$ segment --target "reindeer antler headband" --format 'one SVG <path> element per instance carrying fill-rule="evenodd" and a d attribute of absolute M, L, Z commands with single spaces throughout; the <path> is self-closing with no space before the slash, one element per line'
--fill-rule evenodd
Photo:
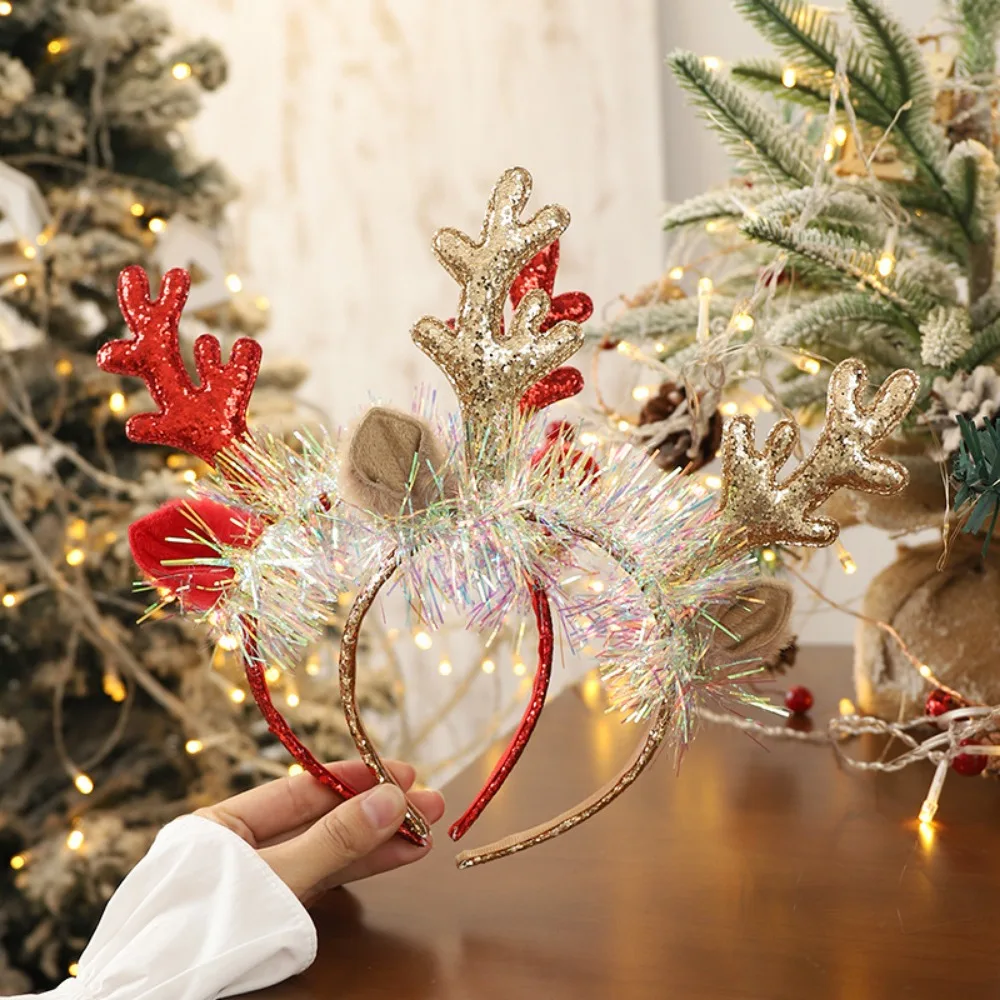
<path fill-rule="evenodd" d="M 455 840 L 465 833 L 502 785 L 520 756 L 544 705 L 551 667 L 555 618 L 570 642 L 597 645 L 612 705 L 647 730 L 631 761 L 605 788 L 551 822 L 457 857 L 462 868 L 517 852 L 565 832 L 609 804 L 637 778 L 669 736 L 689 740 L 698 701 L 727 695 L 752 703 L 746 660 L 726 665 L 706 655 L 718 625 L 714 613 L 744 600 L 757 575 L 752 550 L 762 544 L 829 545 L 839 529 L 817 510 L 838 487 L 890 494 L 906 485 L 905 470 L 875 452 L 911 407 L 919 382 L 910 370 L 892 373 L 867 405 L 865 368 L 857 361 L 843 361 L 830 380 L 827 420 L 816 447 L 785 481 L 778 478 L 799 437 L 794 421 L 780 420 L 758 453 L 752 420 L 731 420 L 723 442 L 724 487 L 717 498 L 686 477 L 661 475 L 641 452 L 623 446 L 597 460 L 575 445 L 572 426 L 537 420 L 540 409 L 581 389 L 579 371 L 559 367 L 579 348 L 591 301 L 580 292 L 552 296 L 560 236 L 570 221 L 565 209 L 549 206 L 521 222 L 532 182 L 526 170 L 512 169 L 499 178 L 478 241 L 449 228 L 437 233 L 434 252 L 462 289 L 455 320 L 420 319 L 412 337 L 446 374 L 459 399 L 461 415 L 438 415 L 425 403 L 421 418 L 374 407 L 340 450 L 334 440 L 303 439 L 298 449 L 246 429 L 245 412 L 261 356 L 256 343 L 240 339 L 224 366 L 216 340 L 201 336 L 194 346 L 199 384 L 191 382 L 180 357 L 176 327 L 189 285 L 184 271 L 169 271 L 154 302 L 141 268 L 123 271 L 118 288 L 122 310 L 134 337 L 104 345 L 97 359 L 102 368 L 144 379 L 160 411 L 131 418 L 126 429 L 133 439 L 187 450 L 215 466 L 216 475 L 186 501 L 176 501 L 133 524 L 129 537 L 141 571 L 188 610 L 206 614 L 216 631 L 236 636 L 251 691 L 276 736 L 304 768 L 345 797 L 355 794 L 311 756 L 269 700 L 264 664 L 294 665 L 304 646 L 320 635 L 330 607 L 342 594 L 354 594 L 341 642 L 340 685 L 348 724 L 362 758 L 381 782 L 392 781 L 363 725 L 355 697 L 356 651 L 362 624 L 377 595 L 394 577 L 421 618 L 437 625 L 447 604 L 461 609 L 474 627 L 492 628 L 514 611 L 531 609 L 538 630 L 538 663 L 531 698 L 508 748 L 477 798 L 449 831 Z M 564 583 L 575 564 L 601 556 L 609 577 L 601 593 L 578 594 Z M 419 843 L 428 833 L 424 819 L 411 807 L 401 833 Z M 507 330 L 502 315 L 508 293 L 515 308 Z"/>

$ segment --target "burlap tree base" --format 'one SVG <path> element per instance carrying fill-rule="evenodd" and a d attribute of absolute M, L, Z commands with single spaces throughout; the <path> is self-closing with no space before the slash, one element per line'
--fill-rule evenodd
<path fill-rule="evenodd" d="M 1000 704 L 1000 670 L 996 664 L 1000 642 L 1000 548 L 994 543 L 985 562 L 981 559 L 982 537 L 959 536 L 942 571 L 938 568 L 942 550 L 939 543 L 900 548 L 897 559 L 873 580 L 864 598 L 862 611 L 867 617 L 887 622 L 898 631 L 920 662 L 928 664 L 939 679 L 968 697 L 987 704 Z M 929 685 L 902 654 L 896 642 L 880 628 L 860 621 L 856 636 L 854 673 L 858 710 L 891 719 L 922 715 Z"/>

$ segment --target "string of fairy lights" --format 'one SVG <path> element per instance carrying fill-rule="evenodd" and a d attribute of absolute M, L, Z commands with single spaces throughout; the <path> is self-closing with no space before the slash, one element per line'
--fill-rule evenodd
<path fill-rule="evenodd" d="M 890 623 L 868 618 L 832 599 L 796 570 L 787 553 L 766 546 L 757 554 L 763 569 L 770 572 L 789 571 L 814 595 L 838 611 L 861 618 L 883 631 L 902 652 L 903 658 L 929 688 L 927 716 L 903 724 L 858 714 L 852 699 L 843 697 L 826 733 L 808 734 L 719 713 L 703 712 L 705 718 L 760 734 L 812 742 L 831 742 L 849 765 L 861 769 L 893 771 L 924 760 L 935 764 L 935 773 L 917 816 L 922 838 L 931 839 L 941 793 L 949 769 L 968 775 L 982 773 L 990 759 L 1000 756 L 1000 748 L 991 741 L 1000 739 L 1000 709 L 977 704 L 943 682 L 932 667 L 917 657 Z M 690 276 L 696 278 L 697 324 L 694 338 L 700 355 L 692 364 L 717 360 L 713 341 L 726 344 L 732 331 L 750 334 L 755 328 L 754 309 L 767 295 L 767 284 L 784 266 L 784 252 L 761 273 L 752 296 L 734 306 L 724 337 L 714 338 L 710 322 L 715 283 L 706 270 L 741 249 L 736 243 L 709 252 L 690 262 L 675 262 L 665 269 L 666 277 L 675 284 Z M 836 100 L 832 100 L 822 141 L 823 163 L 843 163 L 845 173 L 871 174 L 880 142 L 866 158 L 857 154 L 863 145 L 849 100 L 843 102 L 848 125 L 836 121 Z M 891 221 L 881 251 L 876 255 L 851 253 L 846 263 L 859 285 L 884 294 L 892 293 L 886 282 L 897 268 L 898 221 Z M 838 743 L 852 736 L 875 731 L 905 743 L 909 750 L 890 761 L 858 761 L 843 755 Z M 599 360 L 604 351 L 594 351 L 592 371 L 598 410 L 605 426 L 587 432 L 590 443 L 621 435 L 629 439 L 639 422 L 606 403 L 600 391 Z M 672 379 L 683 375 L 661 359 L 668 349 L 662 341 L 654 341 L 651 352 L 625 339 L 600 345 L 612 348 L 630 360 Z M 776 393 L 763 396 L 723 399 L 717 408 L 723 416 L 754 415 L 775 408 Z M 819 376 L 826 359 L 800 351 L 792 353 L 770 344 L 769 350 L 783 355 L 806 375 Z M 856 575 L 859 564 L 839 540 L 836 548 L 839 565 L 846 575 Z M 652 398 L 657 386 L 642 383 L 631 389 L 632 400 L 641 404 Z M 800 77 L 795 66 L 785 66 L 780 77 L 784 87 L 794 89 Z M 932 723 L 946 730 L 916 741 L 910 731 Z M 727 220 L 713 219 L 703 225 L 707 235 L 724 234 Z M 717 490 L 722 480 L 712 472 L 698 476 L 705 489 Z M 718 71 L 724 64 L 716 56 L 703 58 L 706 69 Z M 848 91 L 836 78 L 832 83 L 834 97 Z M 942 713 L 931 707 L 935 699 L 953 710 Z M 743 217 L 752 218 L 758 213 L 744 206 Z M 756 376 L 768 390 L 766 375 L 757 371 Z M 970 742 L 976 743 L 975 752 L 960 750 Z"/>
<path fill-rule="evenodd" d="M 499 649 L 489 645 L 461 676 L 447 639 L 418 625 L 408 631 L 386 630 L 377 638 L 391 648 L 404 643 L 435 661 L 437 675 L 464 685 L 475 675 L 493 677 L 501 670 Z M 695 341 L 704 347 L 713 339 L 709 320 L 716 285 L 702 269 L 729 250 L 723 250 L 690 263 L 672 265 L 666 274 L 673 283 L 695 275 L 698 310 Z M 81 570 L 89 559 L 120 541 L 115 530 L 94 531 L 84 518 L 72 518 L 66 527 L 63 558 L 69 570 Z M 18 291 L 41 276 L 45 247 L 59 229 L 49 225 L 33 240 L 19 243 L 25 266 L 0 282 L 0 296 Z M 247 702 L 247 691 L 235 677 L 239 669 L 233 654 L 239 645 L 235 637 L 223 635 L 210 653 L 210 664 L 236 710 Z M 931 787 L 918 815 L 923 826 L 933 822 L 950 759 L 942 750 L 951 737 L 946 733 L 933 737 L 913 759 L 930 760 L 939 755 Z M 583 430 L 579 439 L 583 445 L 602 444 L 606 434 L 627 434 L 635 428 L 636 420 L 602 403 L 600 409 L 607 427 Z M 872 269 L 858 275 L 859 281 L 876 286 L 895 271 L 897 230 L 892 226 Z M 529 669 L 521 654 L 526 627 L 523 621 L 514 628 L 510 643 L 509 670 L 521 680 L 516 694 L 522 698 L 530 688 Z M 194 484 L 208 469 L 187 455 L 168 454 L 164 466 L 174 474 L 179 488 Z M 129 206 L 129 213 L 153 238 L 162 237 L 171 225 L 166 215 L 150 214 L 147 201 L 137 196 Z M 273 667 L 264 674 L 268 684 L 279 690 L 288 708 L 300 707 L 303 695 L 294 675 Z M 117 665 L 108 662 L 102 681 L 103 693 L 115 704 L 126 705 L 130 692 Z M 663 369 L 664 343 L 654 343 L 652 355 L 639 346 L 623 340 L 616 345 L 617 351 L 631 360 Z M 764 395 L 748 399 L 726 398 L 718 406 L 723 415 L 756 414 L 774 407 Z M 25 603 L 48 590 L 51 584 L 43 582 L 0 594 L 0 606 L 15 614 Z M 823 148 L 823 160 L 829 164 L 844 154 L 851 136 L 844 124 L 830 126 Z M 190 732 L 183 748 L 193 756 L 219 747 L 220 736 L 206 732 Z M 103 403 L 108 419 L 124 419 L 130 411 L 130 398 L 119 388 L 109 394 Z M 729 321 L 732 328 L 744 334 L 754 330 L 753 300 L 738 304 Z M 81 796 L 89 796 L 95 791 L 94 777 L 68 760 L 66 773 Z M 86 850 L 85 823 L 75 818 L 66 832 L 65 849 L 74 853 Z M 598 705 L 602 685 L 595 671 L 587 674 L 581 689 L 586 704 Z M 791 360 L 804 374 L 819 375 L 823 359 L 799 352 Z M 913 657 L 902 645 L 912 666 L 928 684 L 947 691 L 930 666 Z M 875 722 L 857 715 L 852 700 L 840 699 L 839 716 L 856 726 Z M 776 571 L 786 563 L 780 551 L 766 547 L 758 555 L 764 567 Z M 855 574 L 859 568 L 850 552 L 838 542 L 838 559 L 844 574 Z M 72 49 L 72 39 L 57 36 L 45 48 L 53 59 Z M 52 362 L 56 376 L 66 380 L 75 373 L 72 359 L 60 356 Z M 309 678 L 324 672 L 318 652 L 308 655 L 302 668 Z M 168 72 L 177 81 L 189 80 L 194 69 L 186 62 L 175 62 Z M 233 296 L 244 290 L 240 274 L 231 271 L 224 278 L 226 288 Z M 19 873 L 31 863 L 30 850 L 9 858 L 10 869 Z M 722 485 L 719 475 L 709 472 L 698 477 L 705 491 L 717 491 Z M 656 387 L 643 384 L 631 390 L 635 403 L 648 401 Z M 952 726 L 985 715 L 971 708 L 946 720 Z M 781 77 L 784 87 L 795 88 L 799 76 L 794 66 L 786 66 Z M 581 587 L 600 588 L 604 583 L 596 576 L 580 580 Z M 10 16 L 15 7 L 9 0 L 0 0 L 0 17 Z M 714 219 L 705 225 L 705 232 L 716 235 L 724 224 Z M 254 301 L 261 312 L 270 308 L 267 299 L 259 295 Z M 707 56 L 705 66 L 718 70 L 721 60 Z M 983 754 L 1000 754 L 1000 747 L 983 747 Z M 749 727 L 747 720 L 717 720 Z M 290 764 L 287 772 L 300 773 L 301 765 Z M 77 972 L 75 962 L 68 969 L 70 976 Z M 162 617 L 164 612 L 158 609 L 149 616 Z"/>
<path fill-rule="evenodd" d="M 403 654 L 431 661 L 442 684 L 443 707 L 432 709 L 415 733 L 408 735 L 407 756 L 417 751 L 450 712 L 458 710 L 480 679 L 499 687 L 503 673 L 517 679 L 512 697 L 500 698 L 487 726 L 477 728 L 475 741 L 424 765 L 424 775 L 429 781 L 434 771 L 461 763 L 504 727 L 531 689 L 530 671 L 521 654 L 526 625 L 523 621 L 504 634 L 491 636 L 477 653 L 453 649 L 452 634 L 465 625 L 447 625 L 433 633 L 418 623 L 408 630 L 386 629 L 374 618 L 366 628 L 373 645 L 395 668 L 395 693 L 400 699 L 406 696 L 398 661 Z M 71 516 L 65 527 L 62 552 L 63 569 L 49 565 L 41 582 L 18 588 L 0 589 L 0 614 L 19 614 L 28 602 L 60 586 L 58 581 L 71 575 L 84 587 L 86 568 L 121 540 L 118 532 L 81 516 Z M 124 203 L 138 243 L 161 240 L 170 233 L 173 192 L 146 180 L 94 169 L 76 193 L 80 207 L 104 186 L 123 189 L 131 179 L 138 190 Z M 53 220 L 35 234 L 16 243 L 23 264 L 11 274 L 0 277 L 0 299 L 45 281 L 45 251 L 49 243 L 66 227 Z M 220 686 L 237 714 L 249 703 L 233 636 L 223 635 L 207 653 L 209 677 Z M 243 763 L 227 734 L 209 731 L 192 713 L 183 713 L 151 675 L 145 682 L 176 710 L 186 731 L 183 748 L 191 756 L 218 750 Z M 105 654 L 101 687 L 104 695 L 125 713 L 135 687 L 128 662 Z M 270 667 L 264 677 L 290 710 L 307 709 L 303 685 L 293 672 Z M 96 762 L 84 767 L 74 762 L 60 735 L 56 742 L 69 782 L 83 799 L 97 791 Z M 207 473 L 209 468 L 188 455 L 171 453 L 164 456 L 164 469 L 173 476 L 180 493 Z M 126 387 L 117 387 L 99 401 L 98 421 L 125 421 L 134 406 Z M 311 651 L 300 668 L 308 679 L 317 679 L 315 696 L 329 702 L 336 684 L 327 683 L 330 670 L 318 651 Z M 65 833 L 64 848 L 71 855 L 84 855 L 88 849 L 86 816 L 73 816 Z M 133 485 L 88 466 L 84 458 L 68 456 L 95 480 L 108 482 L 127 495 Z M 300 773 L 302 767 L 258 756 L 251 764 L 265 774 Z M 68 381 L 79 373 L 71 356 L 57 356 L 51 363 L 58 380 Z M 46 52 L 53 61 L 66 55 L 75 45 L 70 37 L 58 36 L 46 43 Z M 19 876 L 27 874 L 33 858 L 30 847 L 8 858 L 9 868 Z M 244 292 L 244 280 L 237 271 L 229 271 L 223 278 L 225 288 L 232 297 Z M 194 71 L 190 64 L 179 60 L 168 67 L 171 78 L 178 81 L 190 80 Z M 261 313 L 268 313 L 270 302 L 259 294 L 250 300 Z M 0 18 L 10 16 L 15 10 L 13 2 L 0 0 Z M 160 608 L 147 615 L 153 619 L 164 619 L 170 610 Z M 67 970 L 72 977 L 78 971 L 75 961 Z M 58 445 L 56 439 L 45 436 L 45 444 Z M 353 595 L 341 595 L 348 603 Z"/>

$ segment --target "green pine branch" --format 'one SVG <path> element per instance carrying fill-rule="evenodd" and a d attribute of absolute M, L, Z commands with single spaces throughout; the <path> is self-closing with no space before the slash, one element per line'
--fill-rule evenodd
<path fill-rule="evenodd" d="M 597 331 L 599 337 L 613 340 L 626 340 L 633 343 L 655 340 L 669 341 L 665 351 L 686 346 L 692 341 L 698 325 L 699 304 L 697 297 L 688 297 L 667 302 L 655 303 L 627 310 Z M 709 319 L 728 319 L 735 309 L 736 301 L 723 295 L 715 294 L 711 297 Z"/>
<path fill-rule="evenodd" d="M 746 208 L 751 207 L 762 199 L 772 196 L 778 189 L 767 187 L 762 189 L 728 188 L 717 191 L 712 191 L 696 196 L 668 209 L 662 220 L 662 227 L 666 232 L 691 226 L 703 225 L 708 222 L 728 218 L 742 218 Z"/>
<path fill-rule="evenodd" d="M 743 89 L 706 67 L 703 60 L 692 52 L 676 51 L 667 58 L 680 84 L 691 93 L 711 126 L 719 133 L 736 160 L 750 168 L 765 171 L 773 182 L 806 186 L 811 184 L 817 168 L 814 153 L 798 134 L 765 109 Z"/>
<path fill-rule="evenodd" d="M 992 77 L 996 71 L 996 46 L 1000 29 L 1000 0 L 958 0 L 957 9 L 959 28 L 959 66 L 963 73 L 971 77 L 982 76 Z"/>
<path fill-rule="evenodd" d="M 793 259 L 797 258 L 818 266 L 830 278 L 849 281 L 866 286 L 899 311 L 900 315 L 915 325 L 919 322 L 919 309 L 895 291 L 890 283 L 879 278 L 876 273 L 876 252 L 874 248 L 858 240 L 851 240 L 834 233 L 784 225 L 772 219 L 762 216 L 744 220 L 740 228 L 750 239 L 773 246 L 788 253 Z"/>
<path fill-rule="evenodd" d="M 797 69 L 794 85 L 788 88 L 784 78 L 785 66 L 778 60 L 756 58 L 736 62 L 730 69 L 733 78 L 755 89 L 778 98 L 795 102 L 817 111 L 827 111 L 830 99 L 830 78 L 824 74 Z"/>
<path fill-rule="evenodd" d="M 821 10 L 802 0 L 734 0 L 734 7 L 740 13 L 793 64 L 797 71 L 801 66 L 823 74 L 836 72 L 839 52 L 843 52 L 846 74 L 859 105 L 859 112 L 883 115 L 889 96 L 883 88 L 878 71 L 866 54 L 849 39 L 842 39 L 835 22 Z M 895 107 L 889 116 L 889 121 L 895 112 Z"/>
<path fill-rule="evenodd" d="M 1000 512 L 1000 422 L 992 420 L 979 427 L 971 420 L 959 414 L 957 419 L 961 435 L 961 444 L 955 459 L 953 477 L 957 486 L 953 509 L 963 517 L 962 532 L 973 534 L 986 530 L 981 557 L 986 558 Z"/>
<path fill-rule="evenodd" d="M 802 347 L 822 343 L 825 334 L 846 329 L 853 334 L 860 325 L 879 328 L 885 341 L 890 332 L 896 336 L 901 333 L 916 345 L 915 351 L 909 354 L 901 347 L 894 345 L 894 362 L 900 365 L 907 365 L 919 360 L 919 332 L 913 324 L 901 316 L 898 309 L 874 295 L 856 292 L 843 292 L 825 296 L 784 315 L 769 328 L 765 337 L 769 343 L 783 346 Z M 870 341 L 866 338 L 863 343 L 867 347 Z"/>
<path fill-rule="evenodd" d="M 763 216 L 788 221 L 800 218 L 803 213 L 811 213 L 809 225 L 819 228 L 827 228 L 873 244 L 884 240 L 887 228 L 884 215 L 870 199 L 853 188 L 829 185 L 806 188 L 777 194 L 757 205 L 757 213 Z"/>
<path fill-rule="evenodd" d="M 910 33 L 889 15 L 878 0 L 848 0 L 847 7 L 852 19 L 865 43 L 866 54 L 874 65 L 879 67 L 879 79 L 889 107 L 899 108 L 911 101 L 912 107 L 900 116 L 910 122 L 922 117 L 930 121 L 933 111 L 934 91 L 922 53 Z"/>
<path fill-rule="evenodd" d="M 932 123 L 933 91 L 926 86 L 926 69 L 921 70 L 913 63 L 912 41 L 901 26 L 875 0 L 850 0 L 849 8 L 879 60 L 884 59 L 886 45 L 891 45 L 901 38 L 907 43 L 887 63 L 874 61 L 871 55 L 850 39 L 840 39 L 835 23 L 821 11 L 802 0 L 734 0 L 734 6 L 795 65 L 833 74 L 838 68 L 838 53 L 843 53 L 844 68 L 858 116 L 883 131 L 889 127 L 912 157 L 919 170 L 944 197 L 951 213 L 971 240 L 972 236 L 946 193 L 942 171 L 945 149 L 942 135 Z"/>
<path fill-rule="evenodd" d="M 974 335 L 973 345 L 961 356 L 955 364 L 956 370 L 969 371 L 980 365 L 987 364 L 1000 353 L 1000 319 L 998 319 Z"/>

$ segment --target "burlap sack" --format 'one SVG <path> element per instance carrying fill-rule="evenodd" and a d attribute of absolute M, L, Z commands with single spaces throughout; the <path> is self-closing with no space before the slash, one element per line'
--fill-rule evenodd
<path fill-rule="evenodd" d="M 938 543 L 898 549 L 898 558 L 873 580 L 866 593 L 861 611 L 868 617 L 888 622 L 899 632 L 915 656 L 930 667 L 941 680 L 970 698 L 990 704 L 1000 704 L 1000 664 L 996 655 L 1000 645 L 1000 545 L 995 538 L 985 564 L 981 558 L 982 538 L 960 535 L 943 570 L 938 569 L 942 546 Z M 931 687 L 902 654 L 894 640 L 877 627 L 859 621 L 856 637 L 854 671 L 857 708 L 892 720 L 923 715 L 924 701 Z"/>

